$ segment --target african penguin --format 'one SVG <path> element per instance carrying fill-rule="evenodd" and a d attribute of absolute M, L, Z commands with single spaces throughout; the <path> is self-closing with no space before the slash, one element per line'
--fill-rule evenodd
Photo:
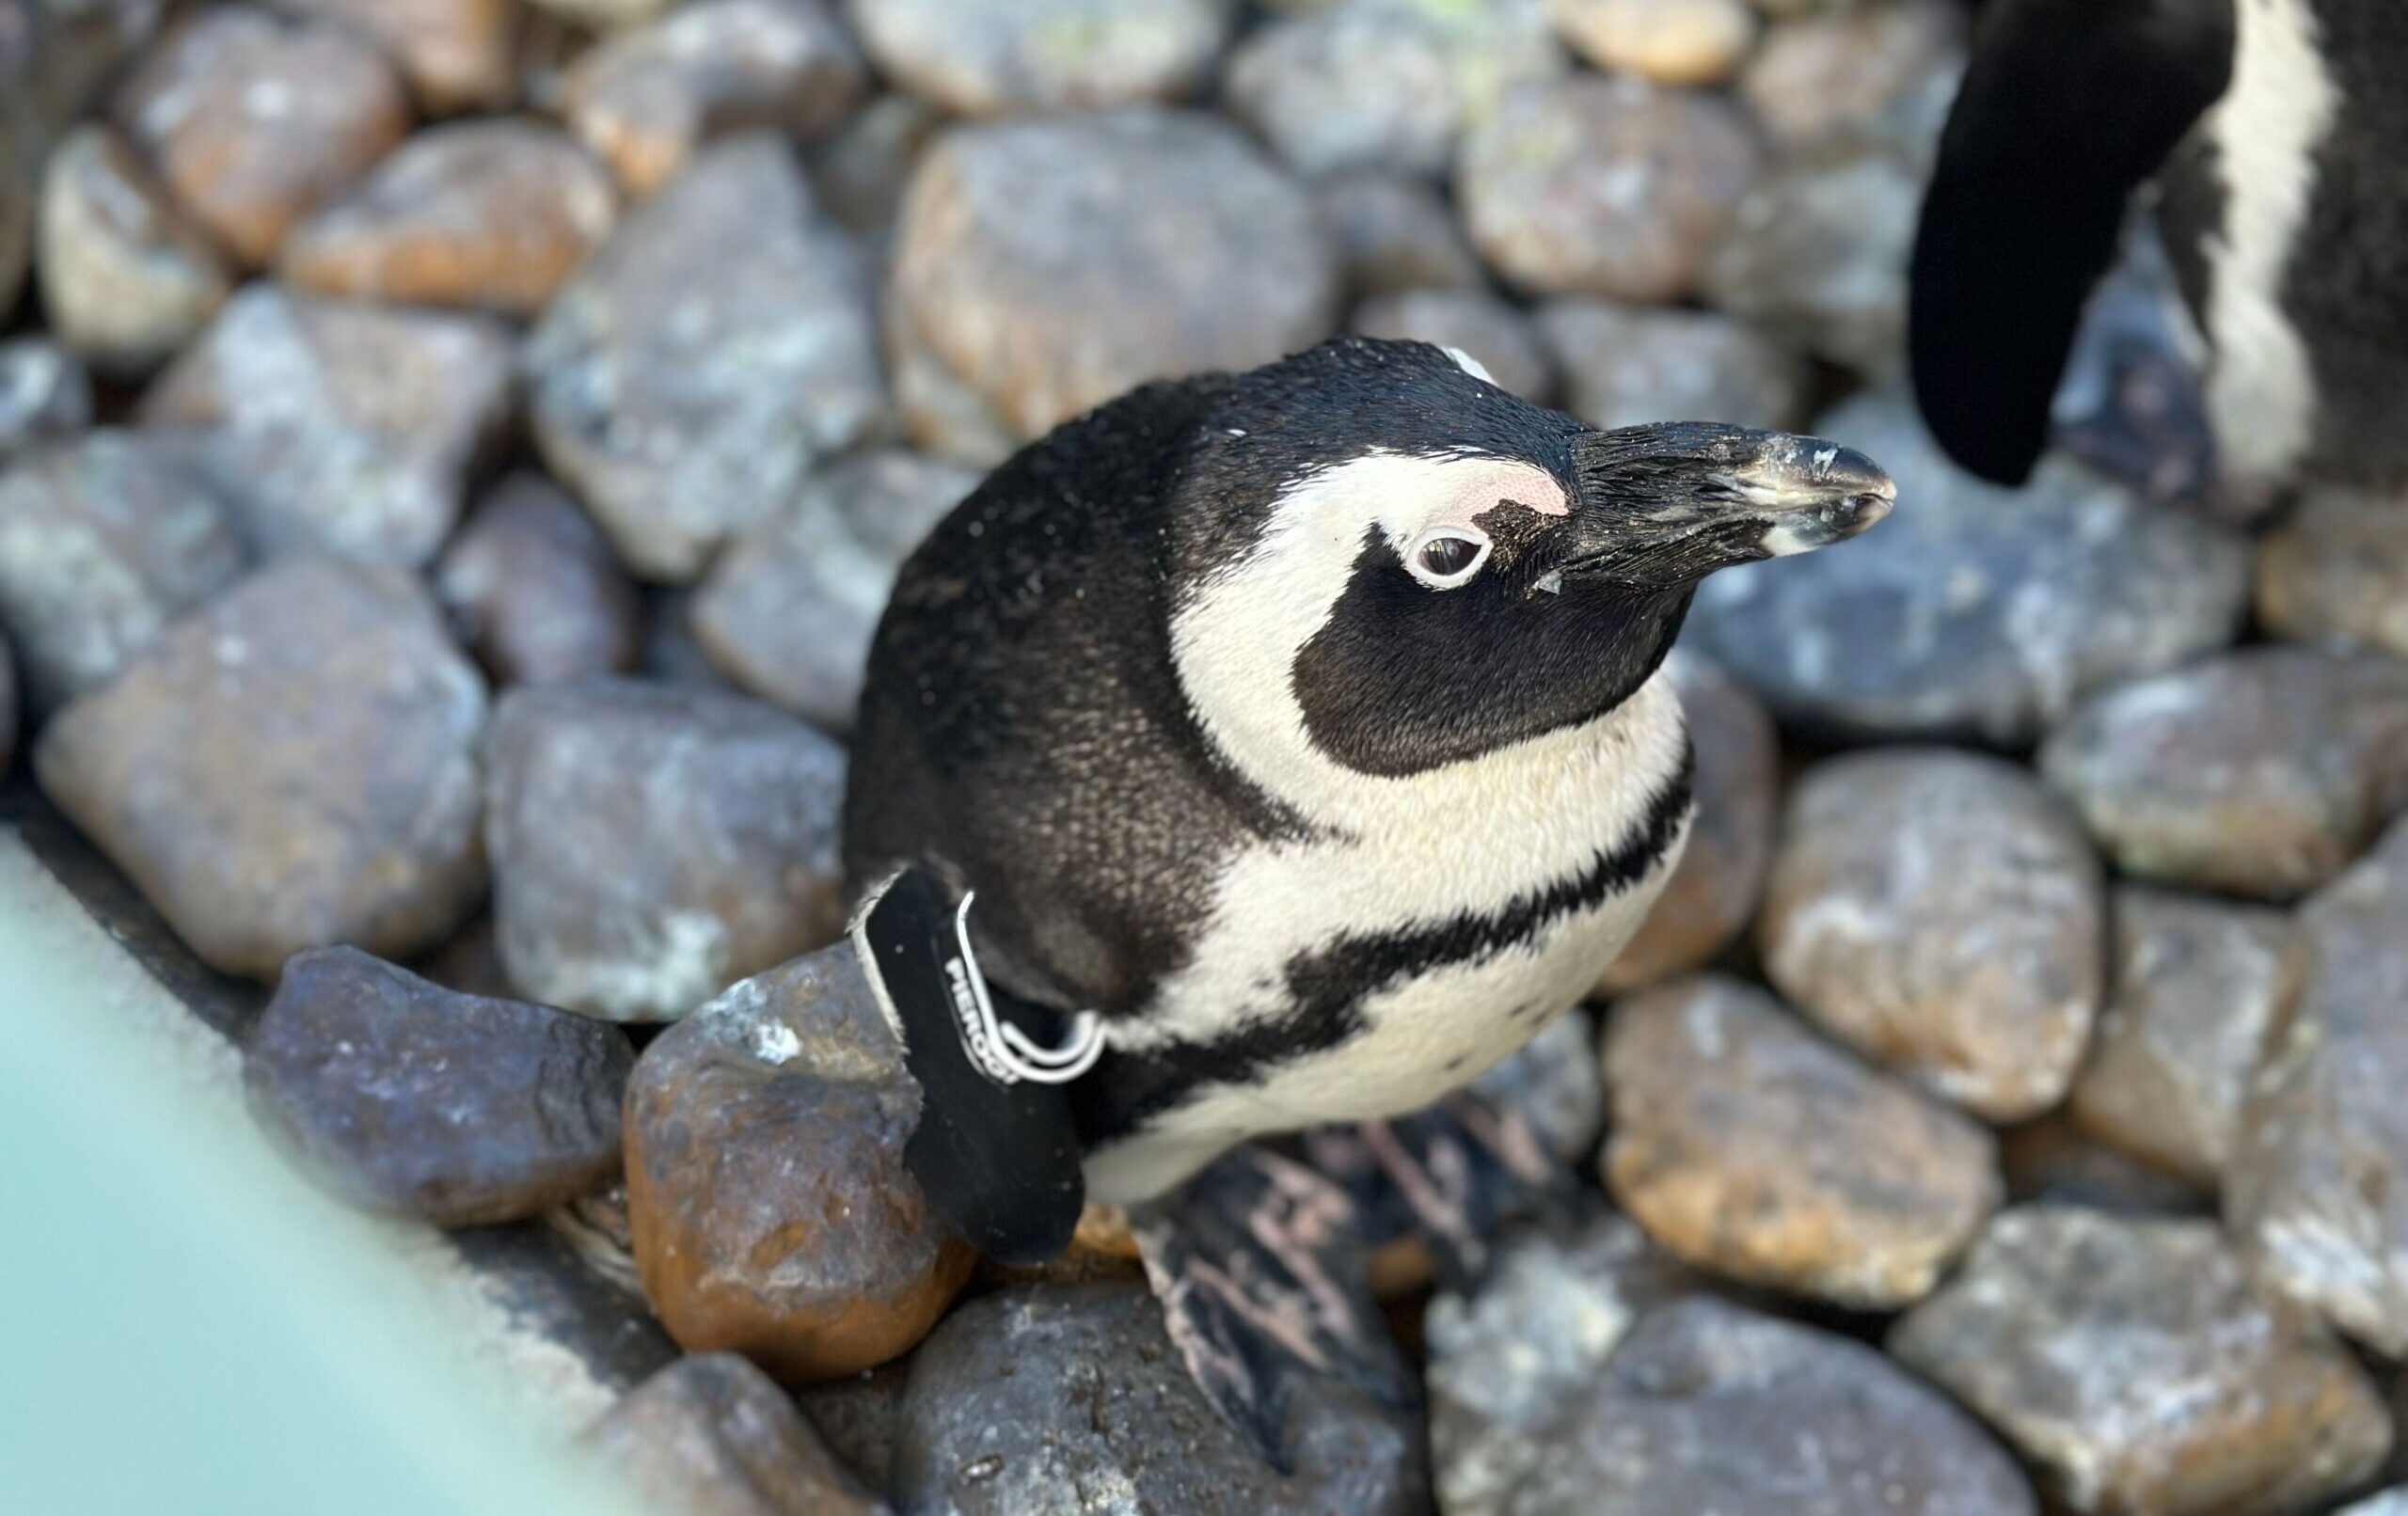
<path fill-rule="evenodd" d="M 992 982 L 1031 1003 L 1103 1016 L 1109 1050 L 1071 1089 L 1090 1198 L 1125 1204 L 1161 1194 L 1235 1145 L 1260 1134 L 1409 1112 L 1470 1081 L 1580 999 L 1634 929 L 1681 852 L 1690 811 L 1688 746 L 1676 696 L 1659 670 L 1699 580 L 1722 566 L 1838 542 L 1887 513 L 1893 486 L 1865 457 L 1811 439 L 1697 423 L 1600 433 L 1509 395 L 1435 346 L 1346 338 L 1250 372 L 1149 385 L 1061 427 L 1004 464 L 908 561 L 875 638 L 857 729 L 844 845 L 857 886 L 913 863 L 975 893 L 974 947 Z"/>
<path fill-rule="evenodd" d="M 2229 478 L 2262 487 L 2305 478 L 2379 484 L 2408 481 L 2408 8 L 2398 0 L 1989 0 L 1942 139 L 1912 259 L 1909 340 L 1915 390 L 1935 437 L 1968 469 L 2003 483 L 2022 483 L 2047 442 L 2051 405 L 2089 293 L 2112 261 L 2135 192 L 2153 185 L 2159 227 L 2207 351 L 2204 406 Z"/>

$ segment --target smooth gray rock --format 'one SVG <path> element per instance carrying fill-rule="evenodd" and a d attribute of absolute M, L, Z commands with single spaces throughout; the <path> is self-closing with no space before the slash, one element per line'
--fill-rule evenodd
<path fill-rule="evenodd" d="M 787 1394 L 747 1360 L 732 1352 L 689 1356 L 662 1369 L 621 1398 L 587 1432 L 584 1441 L 657 1510 L 704 1516 L 873 1516 L 886 1509 L 844 1469 Z"/>
<path fill-rule="evenodd" d="M 1591 425 L 1612 429 L 1674 419 L 1710 419 L 1772 430 L 1792 429 L 1799 423 L 1808 387 L 1806 366 L 1798 355 L 1759 331 L 1719 313 L 1576 297 L 1549 301 L 1537 310 L 1537 326 L 1564 371 L 1566 407 Z"/>
<path fill-rule="evenodd" d="M 948 113 L 969 116 L 1071 111 L 1180 98 L 1195 89 L 1225 44 L 1233 16 L 1229 0 L 852 0 L 849 13 L 867 51 L 886 77 Z"/>
<path fill-rule="evenodd" d="M 73 434 L 90 425 L 94 400 L 89 378 L 80 360 L 49 338 L 32 336 L 0 341 L 0 461 L 34 443 Z"/>
<path fill-rule="evenodd" d="M 1316 188 L 1322 216 L 1342 264 L 1348 288 L 1358 298 L 1421 289 L 1481 289 L 1486 276 L 1451 210 L 1435 189 L 1418 177 L 1390 171 L 1360 170 L 1332 176 Z"/>
<path fill-rule="evenodd" d="M 1485 292 L 1474 290 L 1417 290 L 1372 297 L 1356 309 L 1353 324 L 1356 333 L 1376 338 L 1418 340 L 1462 351 L 1485 369 L 1499 387 L 1535 403 L 1548 404 L 1557 389 L 1554 362 L 1522 312 Z"/>

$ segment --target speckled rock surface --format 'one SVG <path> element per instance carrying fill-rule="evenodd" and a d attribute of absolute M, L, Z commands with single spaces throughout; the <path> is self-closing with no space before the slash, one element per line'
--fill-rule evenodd
<path fill-rule="evenodd" d="M 1177 98 L 1189 93 L 1222 49 L 1232 17 L 1228 0 L 852 0 L 849 13 L 866 49 L 882 72 L 914 94 L 953 114 L 978 116 L 1085 109 Z"/>
<path fill-rule="evenodd" d="M 1587 297 L 1549 301 L 1536 312 L 1537 326 L 1564 373 L 1564 406 L 1590 424 L 1609 429 L 1675 418 L 1715 418 L 1733 424 L 1778 430 L 1798 425 L 1805 403 L 1808 376 L 1797 355 L 1745 324 L 1713 312 L 1634 306 Z"/>
<path fill-rule="evenodd" d="M 2310 493 L 2265 537 L 2258 561 L 2257 608 L 2259 620 L 2273 635 L 2290 640 L 2360 646 L 2408 657 L 2408 544 L 2396 529 L 2408 497 L 2323 488 Z"/>
<path fill-rule="evenodd" d="M 1745 71 L 1738 90 L 1767 135 L 1779 146 L 1792 150 L 1838 134 L 1879 130 L 1886 118 L 1920 104 L 1919 95 L 1941 95 L 1942 111 L 1963 60 L 1967 27 L 1964 9 L 1947 0 L 1869 0 L 1862 4 L 1832 6 L 1772 27 Z"/>
<path fill-rule="evenodd" d="M 785 1392 L 745 1359 L 732 1352 L 690 1356 L 664 1368 L 621 1398 L 587 1432 L 584 1441 L 637 1494 L 656 1508 L 702 1516 L 872 1516 L 886 1509 L 846 1471 Z"/>
<path fill-rule="evenodd" d="M 1353 324 L 1356 333 L 1380 338 L 1418 340 L 1464 351 L 1485 370 L 1501 388 L 1536 403 L 1546 404 L 1553 399 L 1557 383 L 1553 359 L 1538 339 L 1528 318 L 1519 310 L 1485 292 L 1474 290 L 1418 290 L 1373 297 L 1356 308 Z"/>
<path fill-rule="evenodd" d="M 1448 204 L 1432 186 L 1415 176 L 1378 170 L 1360 170 L 1333 175 L 1317 187 L 1316 197 L 1323 220 L 1341 263 L 1346 286 L 1357 298 L 1420 289 L 1479 289 L 1484 286 L 1485 275 Z"/>
<path fill-rule="evenodd" d="M 595 525 L 560 487 L 539 474 L 521 472 L 500 482 L 485 497 L 447 547 L 435 573 L 436 590 L 468 645 L 497 682 L 506 684 L 554 683 L 631 670 L 640 649 L 639 596 Z"/>
<path fill-rule="evenodd" d="M 2161 1512 L 2167 1516 L 2272 1516 L 2308 1509 L 2358 1485 L 2381 1465 L 2392 1434 L 2377 1390 L 2338 1342 L 2308 1318 L 2256 1295 L 2210 1221 L 2121 1219 L 2070 1207 L 2008 1211 L 1992 1224 L 1958 1277 L 1891 1331 L 1890 1350 L 1991 1421 L 2049 1479 L 2059 1501 L 2079 1513 Z"/>
<path fill-rule="evenodd" d="M 40 338 L 22 338 L 0 342 L 0 460 L 40 441 L 71 435 L 89 425 L 94 403 L 88 375 L 79 360 L 56 342 Z"/>
<path fill-rule="evenodd" d="M 421 106 L 440 115 L 506 104 L 515 87 L 523 13 L 515 0 L 276 0 L 279 8 L 353 27 L 371 38 L 402 71 Z"/>
<path fill-rule="evenodd" d="M 1549 0 L 1549 13 L 1570 46 L 1604 72 L 1632 72 L 1667 85 L 1709 85 L 1727 79 L 1746 58 L 1757 37 L 1757 17 L 1742 0 Z"/>
<path fill-rule="evenodd" d="M 38 220 L 37 253 L 43 309 L 56 337 L 95 370 L 114 377 L 138 377 L 170 355 L 202 327 L 226 297 L 230 287 L 226 269 L 207 242 L 184 223 L 121 138 L 103 125 L 88 124 L 74 129 L 54 148 L 46 163 Z"/>
<path fill-rule="evenodd" d="M 1767 975 L 1783 995 L 1833 1034 L 1919 1084 L 1994 1121 L 2032 1116 L 2061 1100 L 2085 1050 L 2103 991 L 2105 908 L 2099 865 L 2071 820 L 2022 769 L 1972 753 L 1901 748 L 1836 758 L 1814 766 L 1792 793 L 1758 930 Z"/>

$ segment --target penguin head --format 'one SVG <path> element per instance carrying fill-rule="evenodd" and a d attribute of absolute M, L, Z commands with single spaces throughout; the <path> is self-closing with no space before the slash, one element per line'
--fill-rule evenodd
<path fill-rule="evenodd" d="M 1714 424 L 1681 423 L 1601 432 L 1507 395 L 1468 364 L 1426 344 L 1347 339 L 1239 379 L 1182 484 L 1171 611 L 1173 652 L 1191 706 L 1223 749 L 1256 777 L 1398 779 L 1457 765 L 1607 716 L 1643 687 L 1671 649 L 1698 581 L 1720 568 L 1821 546 L 1858 533 L 1888 513 L 1895 488 L 1873 462 L 1834 443 Z"/>

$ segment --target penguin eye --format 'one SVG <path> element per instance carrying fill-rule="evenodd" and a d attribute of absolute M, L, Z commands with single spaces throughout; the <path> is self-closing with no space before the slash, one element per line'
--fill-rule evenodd
<path fill-rule="evenodd" d="M 1429 528 L 1415 540 L 1404 555 L 1408 569 L 1418 581 L 1433 589 L 1446 590 L 1458 587 L 1474 576 L 1488 556 L 1491 545 L 1487 537 L 1474 529 L 1453 526 Z"/>

